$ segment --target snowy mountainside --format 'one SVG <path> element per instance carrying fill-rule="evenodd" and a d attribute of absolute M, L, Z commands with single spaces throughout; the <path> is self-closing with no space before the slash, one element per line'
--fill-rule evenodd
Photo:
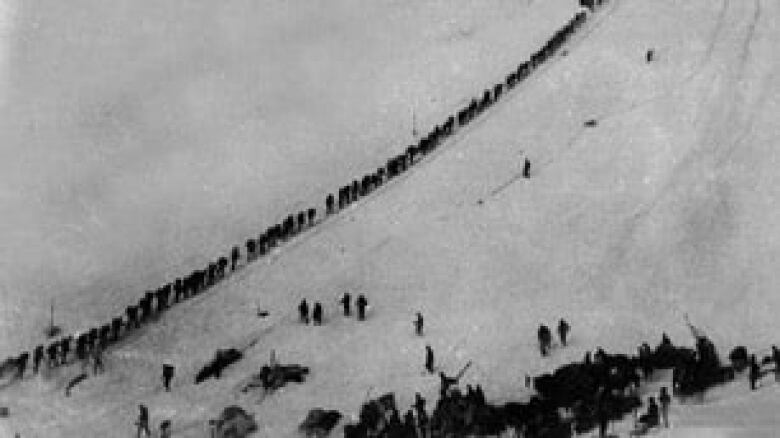
<path fill-rule="evenodd" d="M 171 310 L 157 323 L 107 356 L 107 373 L 85 380 L 67 400 L 61 390 L 75 368 L 3 389 L 0 396 L 14 413 L 2 426 L 26 436 L 130 436 L 138 402 L 149 404 L 153 421 L 172 418 L 175 436 L 205 436 L 206 420 L 227 404 L 239 404 L 254 413 L 260 425 L 257 437 L 296 436 L 295 428 L 311 407 L 334 408 L 354 417 L 366 395 L 395 391 L 401 406 L 409 406 L 416 390 L 433 399 L 439 379 L 422 374 L 424 345 L 431 344 L 442 369 L 452 373 L 469 360 L 475 361 L 462 383 L 480 383 L 492 402 L 527 398 L 521 378 L 579 358 L 599 345 L 610 351 L 633 351 L 641 341 L 655 342 L 665 330 L 676 343 L 690 342 L 682 317 L 685 312 L 714 339 L 723 356 L 736 343 L 760 351 L 775 341 L 777 224 L 776 160 L 778 92 L 777 59 L 773 49 L 780 5 L 769 1 L 742 2 L 614 0 L 571 46 L 448 143 L 431 159 L 270 256 L 242 270 L 212 290 Z M 777 385 L 765 376 L 761 390 L 751 394 L 741 380 L 708 393 L 702 405 L 673 403 L 671 431 L 654 432 L 654 436 L 770 436 L 777 424 Z M 245 378 L 267 361 L 272 349 L 282 362 L 297 362 L 312 368 L 310 379 L 263 398 L 235 390 Z M 222 345 L 244 345 L 255 338 L 258 343 L 219 380 L 192 386 L 194 371 Z M 541 360 L 535 346 L 536 327 L 561 317 L 572 322 L 572 345 Z M 343 291 L 366 294 L 372 307 L 365 323 L 341 317 L 336 300 Z M 303 297 L 324 302 L 327 322 L 320 328 L 297 323 L 295 306 Z M 172 393 L 161 391 L 158 366 L 167 360 L 178 365 Z M 426 336 L 416 338 L 411 325 L 415 310 L 426 315 Z M 534 163 L 531 180 L 516 178 L 526 155 Z M 654 47 L 658 60 L 647 64 L 644 52 Z M 257 307 L 271 310 L 268 319 L 257 319 Z M 613 427 L 625 435 L 628 420 Z"/>

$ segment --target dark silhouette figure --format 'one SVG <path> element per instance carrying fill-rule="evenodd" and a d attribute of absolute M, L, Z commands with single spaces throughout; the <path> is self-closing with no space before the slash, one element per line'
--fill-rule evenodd
<path fill-rule="evenodd" d="M 304 298 L 299 305 L 298 308 L 300 319 L 303 323 L 308 324 L 309 322 L 309 308 L 308 304 Z"/>
<path fill-rule="evenodd" d="M 664 427 L 667 428 L 669 427 L 668 417 L 668 413 L 670 402 L 671 404 L 671 399 L 669 395 L 666 387 L 661 387 L 659 396 L 659 400 L 661 409 L 660 412 Z"/>
<path fill-rule="evenodd" d="M 434 373 L 434 354 L 432 349 L 429 344 L 425 346 L 426 350 L 425 367 L 428 372 L 432 374 Z"/>
<path fill-rule="evenodd" d="M 331 215 L 334 211 L 335 205 L 335 200 L 333 194 L 329 194 L 326 199 L 326 213 Z"/>
<path fill-rule="evenodd" d="M 33 357 L 33 372 L 37 374 L 40 366 L 41 361 L 43 360 L 44 354 L 44 348 L 42 345 L 38 345 L 34 350 Z"/>
<path fill-rule="evenodd" d="M 231 255 L 231 271 L 234 271 L 240 258 L 240 250 L 237 245 L 232 248 Z"/>
<path fill-rule="evenodd" d="M 166 391 L 170 391 L 170 384 L 172 379 L 174 375 L 175 367 L 169 364 L 163 364 L 163 369 L 162 374 L 164 387 Z"/>
<path fill-rule="evenodd" d="M 755 355 L 751 355 L 749 369 L 749 374 L 750 386 L 751 390 L 755 390 L 757 387 L 756 385 L 758 380 L 760 377 L 760 368 L 756 360 Z"/>
<path fill-rule="evenodd" d="M 774 363 L 775 367 L 774 372 L 776 381 L 780 381 L 780 349 L 779 349 L 774 345 L 772 345 L 772 360 Z"/>
<path fill-rule="evenodd" d="M 119 337 L 122 325 L 122 318 L 120 317 L 116 317 L 112 319 L 111 326 L 111 337 L 113 342 L 117 342 L 119 339 Z"/>
<path fill-rule="evenodd" d="M 539 328 L 537 333 L 538 337 L 540 352 L 542 356 L 547 356 L 551 344 L 552 338 L 551 331 L 546 325 L 542 324 Z"/>
<path fill-rule="evenodd" d="M 424 417 L 427 413 L 425 407 L 426 400 L 418 391 L 415 395 L 415 401 L 413 405 L 418 418 Z"/>
<path fill-rule="evenodd" d="M 316 217 L 316 209 L 314 208 L 309 208 L 307 211 L 308 226 L 312 226 Z"/>
<path fill-rule="evenodd" d="M 24 371 L 27 367 L 27 361 L 30 357 L 30 353 L 29 353 L 25 351 L 24 353 L 20 354 L 18 359 L 16 360 L 16 364 L 19 368 L 18 369 L 18 376 L 16 376 L 20 378 L 24 377 Z"/>
<path fill-rule="evenodd" d="M 321 305 L 319 302 L 315 302 L 312 313 L 312 319 L 314 324 L 317 325 L 321 325 L 323 320 L 323 310 Z"/>
<path fill-rule="evenodd" d="M 49 368 L 55 367 L 55 366 L 59 365 L 59 361 L 57 359 L 57 343 L 52 343 L 47 347 L 46 351 L 48 358 L 47 364 Z"/>
<path fill-rule="evenodd" d="M 530 178 L 531 166 L 531 165 L 530 161 L 526 158 L 524 162 L 523 172 L 522 174 L 524 178 Z"/>
<path fill-rule="evenodd" d="M 146 437 L 150 437 L 151 433 L 149 427 L 149 416 L 148 409 L 145 405 L 141 404 L 139 406 L 139 415 L 138 419 L 136 423 L 137 427 L 137 438 L 140 438 L 142 430 L 144 432 Z"/>
<path fill-rule="evenodd" d="M 70 351 L 70 345 L 72 340 L 72 336 L 68 336 L 60 340 L 61 358 L 61 364 L 66 364 L 67 362 L 68 355 Z"/>
<path fill-rule="evenodd" d="M 416 318 L 414 322 L 415 329 L 415 333 L 419 336 L 423 336 L 423 326 L 424 322 L 422 314 L 419 312 L 416 313 Z"/>
<path fill-rule="evenodd" d="M 348 293 L 344 293 L 342 297 L 339 301 L 342 304 L 344 316 L 350 316 L 351 312 L 351 295 Z"/>
<path fill-rule="evenodd" d="M 363 320 L 365 319 L 365 312 L 368 305 L 367 300 L 363 294 L 360 294 L 356 300 L 356 304 L 358 312 L 358 320 L 362 321 Z"/>
<path fill-rule="evenodd" d="M 566 346 L 567 342 L 567 336 L 570 329 L 569 325 L 564 319 L 560 319 L 557 329 L 562 346 Z"/>

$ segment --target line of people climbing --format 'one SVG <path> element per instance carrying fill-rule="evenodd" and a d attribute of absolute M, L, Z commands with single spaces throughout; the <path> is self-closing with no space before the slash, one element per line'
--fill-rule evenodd
<path fill-rule="evenodd" d="M 195 270 L 155 289 L 146 291 L 137 304 L 127 306 L 123 314 L 115 316 L 110 322 L 75 334 L 69 334 L 51 342 L 48 346 L 38 345 L 33 350 L 33 372 L 37 373 L 46 354 L 48 367 L 66 365 L 72 357 L 85 362 L 90 356 L 102 368 L 100 356 L 105 349 L 120 341 L 143 324 L 154 320 L 173 305 L 200 294 L 227 277 L 229 273 L 241 267 L 242 253 L 240 246 L 234 246 L 226 256 L 221 256 L 203 268 Z M 481 95 L 472 99 L 468 104 L 436 126 L 416 144 L 408 146 L 405 151 L 387 160 L 385 165 L 343 186 L 334 194 L 328 194 L 325 200 L 325 216 L 335 214 L 404 172 L 431 152 L 459 128 L 466 125 L 499 100 L 505 91 L 510 90 L 523 81 L 530 73 L 553 55 L 586 20 L 586 12 L 580 11 L 559 30 L 537 51 L 508 74 L 503 81 L 485 89 Z M 256 238 L 250 238 L 243 245 L 246 264 L 266 255 L 274 248 L 317 224 L 317 209 L 312 207 L 287 216 L 280 222 L 269 227 Z M 14 368 L 16 378 L 23 378 L 30 358 L 28 350 L 8 358 L 0 369 Z M 315 303 L 311 317 L 321 324 L 322 306 Z M 523 174 L 530 177 L 530 162 L 526 160 Z"/>

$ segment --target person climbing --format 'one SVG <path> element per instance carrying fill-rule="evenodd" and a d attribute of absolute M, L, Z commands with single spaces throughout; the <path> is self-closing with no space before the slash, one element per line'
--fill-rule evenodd
<path fill-rule="evenodd" d="M 170 392 L 170 384 L 174 375 L 175 367 L 169 364 L 163 364 L 163 369 L 162 374 L 165 391 Z"/>
<path fill-rule="evenodd" d="M 149 427 L 149 416 L 148 409 L 144 404 L 139 404 L 139 417 L 136 423 L 137 427 L 137 438 L 140 438 L 142 430 L 144 432 L 146 437 L 150 437 L 151 433 Z"/>
<path fill-rule="evenodd" d="M 21 353 L 16 362 L 18 368 L 17 369 L 17 378 L 21 379 L 24 375 L 24 374 L 29 356 L 29 352 L 25 351 L 25 352 Z"/>
<path fill-rule="evenodd" d="M 320 325 L 322 324 L 323 316 L 323 310 L 321 305 L 319 302 L 315 302 L 312 313 L 312 319 L 314 324 L 316 325 Z"/>
<path fill-rule="evenodd" d="M 760 368 L 757 362 L 755 355 L 751 355 L 750 359 L 749 372 L 749 376 L 750 386 L 751 390 L 755 390 L 757 387 L 756 385 L 760 377 Z"/>
<path fill-rule="evenodd" d="M 419 312 L 417 312 L 415 322 L 414 320 L 415 331 L 418 336 L 422 336 L 423 334 L 423 324 L 424 322 L 422 314 Z"/>
<path fill-rule="evenodd" d="M 103 349 L 97 344 L 92 350 L 93 368 L 93 374 L 97 374 L 104 371 L 104 367 L 103 363 L 102 354 Z"/>
<path fill-rule="evenodd" d="M 37 374 L 39 369 L 40 364 L 43 359 L 44 355 L 44 349 L 43 345 L 39 345 L 34 349 L 33 358 L 33 371 L 36 375 Z"/>
<path fill-rule="evenodd" d="M 48 359 L 47 364 L 49 368 L 56 367 L 60 363 L 57 359 L 57 344 L 52 342 L 47 348 L 47 353 Z"/>
<path fill-rule="evenodd" d="M 566 347 L 567 341 L 567 336 L 570 329 L 570 327 L 568 323 L 562 318 L 560 320 L 557 328 L 560 339 L 562 346 Z"/>
<path fill-rule="evenodd" d="M 360 294 L 356 300 L 356 304 L 358 312 L 358 320 L 362 320 L 361 321 L 365 319 L 365 314 L 368 303 L 366 297 L 362 294 Z"/>
<path fill-rule="evenodd" d="M 434 373 L 434 354 L 432 349 L 429 344 L 425 346 L 426 350 L 425 367 L 428 372 L 432 374 Z"/>
<path fill-rule="evenodd" d="M 671 399 L 667 391 L 667 387 L 661 387 L 659 396 L 659 400 L 661 409 L 660 411 L 663 424 L 665 428 L 669 428 L 668 416 L 668 412 Z"/>
<path fill-rule="evenodd" d="M 302 323 L 308 324 L 309 322 L 309 307 L 307 302 L 304 298 L 299 305 L 298 308 L 300 319 Z"/>
<path fill-rule="evenodd" d="M 351 313 L 351 295 L 347 292 L 345 292 L 342 297 L 339 301 L 342 304 L 343 308 L 343 312 L 345 317 L 349 317 Z"/>

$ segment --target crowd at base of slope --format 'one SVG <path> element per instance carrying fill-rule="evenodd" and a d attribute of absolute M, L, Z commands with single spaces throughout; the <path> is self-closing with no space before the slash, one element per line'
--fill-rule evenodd
<path fill-rule="evenodd" d="M 637 415 L 642 405 L 639 394 L 642 383 L 652 381 L 657 370 L 672 369 L 671 394 L 681 399 L 701 394 L 709 388 L 734 379 L 736 374 L 748 367 L 748 378 L 751 390 L 755 390 L 763 374 L 774 372 L 776 382 L 780 382 L 780 350 L 772 345 L 772 352 L 759 363 L 754 354 L 748 358 L 745 347 L 736 347 L 729 356 L 731 365 L 722 365 L 712 342 L 700 331 L 690 326 L 695 339 L 695 349 L 675 346 L 665 334 L 655 350 L 645 343 L 638 347 L 638 355 L 609 354 L 599 347 L 593 355 L 588 351 L 581 362 L 573 362 L 531 379 L 526 376 L 526 386 L 536 391 L 528 402 L 510 402 L 499 405 L 487 403 L 481 387 L 466 385 L 465 392 L 457 386 L 462 372 L 451 378 L 439 372 L 440 386 L 439 398 L 430 414 L 425 406 L 427 401 L 417 392 L 415 402 L 402 417 L 392 392 L 367 402 L 361 407 L 358 423 L 345 425 L 344 438 L 431 438 L 488 436 L 567 437 L 597 429 L 600 437 L 609 436 L 609 424 L 633 412 L 635 421 L 631 436 L 644 435 L 653 428 L 669 427 L 668 413 L 672 399 L 666 386 L 661 388 L 658 397 L 648 396 L 644 414 Z M 432 354 L 427 346 L 426 367 L 432 374 Z M 568 323 L 561 337 L 562 346 L 568 332 Z M 540 346 L 543 356 L 549 355 L 549 348 Z M 762 370 L 761 365 L 774 364 L 773 368 Z"/>

